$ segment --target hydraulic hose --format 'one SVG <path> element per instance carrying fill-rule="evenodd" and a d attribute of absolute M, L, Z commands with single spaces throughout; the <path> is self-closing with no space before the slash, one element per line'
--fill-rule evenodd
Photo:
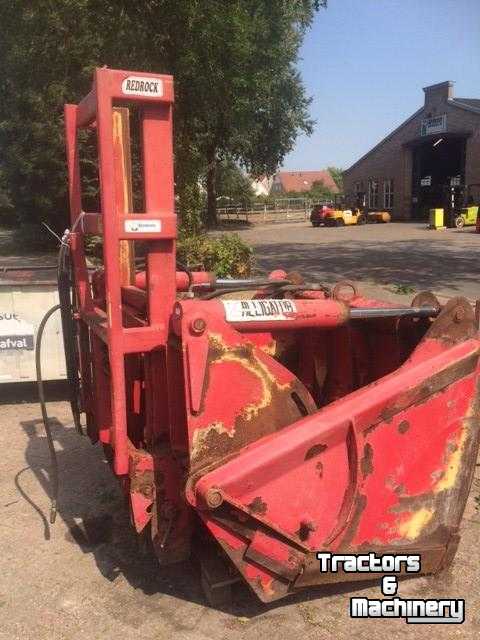
<path fill-rule="evenodd" d="M 57 273 L 57 280 L 61 315 L 62 329 L 69 393 L 69 397 L 75 428 L 80 435 L 83 435 L 80 419 L 80 412 L 79 393 L 80 385 L 78 373 L 78 356 L 76 338 L 76 329 L 72 312 L 72 273 L 70 259 L 70 249 L 68 243 L 62 243 L 59 251 Z"/>
<path fill-rule="evenodd" d="M 59 482 L 58 469 L 58 463 L 49 421 L 46 405 L 41 365 L 41 348 L 43 335 L 45 326 L 49 319 L 55 312 L 61 308 L 61 304 L 57 304 L 50 309 L 43 317 L 38 328 L 37 338 L 35 348 L 35 360 L 39 400 L 50 456 L 51 466 L 50 470 L 51 484 L 51 498 L 50 523 L 53 524 L 56 518 Z"/>
<path fill-rule="evenodd" d="M 69 393 L 69 397 L 75 428 L 79 434 L 83 435 L 80 419 L 79 391 L 80 387 L 78 372 L 78 356 L 75 325 L 73 317 L 72 298 L 72 274 L 70 258 L 70 246 L 63 239 L 58 255 L 57 270 L 57 281 L 59 297 L 59 304 L 54 305 L 44 316 L 39 324 L 35 349 L 35 361 L 39 401 L 49 450 L 51 465 L 50 475 L 51 481 L 51 497 L 50 524 L 54 523 L 56 518 L 59 484 L 58 462 L 47 412 L 44 385 L 42 376 L 41 357 L 42 343 L 45 326 L 50 318 L 56 311 L 60 310 Z"/>

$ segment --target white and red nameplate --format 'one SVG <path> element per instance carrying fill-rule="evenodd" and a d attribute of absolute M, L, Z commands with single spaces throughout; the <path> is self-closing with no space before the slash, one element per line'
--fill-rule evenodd
<path fill-rule="evenodd" d="M 225 310 L 225 317 L 228 322 L 257 321 L 275 321 L 290 320 L 294 318 L 297 310 L 294 300 L 276 299 L 264 299 L 260 300 L 222 300 Z"/>

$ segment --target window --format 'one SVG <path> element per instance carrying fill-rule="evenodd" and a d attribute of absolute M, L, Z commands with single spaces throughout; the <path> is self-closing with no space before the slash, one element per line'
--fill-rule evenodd
<path fill-rule="evenodd" d="M 384 181 L 384 208 L 388 209 L 392 208 L 394 203 L 394 189 L 393 180 L 389 179 Z"/>
<path fill-rule="evenodd" d="M 363 181 L 358 181 L 354 183 L 355 206 L 360 207 L 364 207 L 366 204 L 366 199 L 364 189 L 364 185 Z"/>
<path fill-rule="evenodd" d="M 363 184 L 361 181 L 357 181 L 354 186 L 355 194 L 356 195 L 357 195 L 362 192 L 363 188 Z"/>
<path fill-rule="evenodd" d="M 370 179 L 368 183 L 368 207 L 374 209 L 378 207 L 378 183 L 375 179 Z"/>

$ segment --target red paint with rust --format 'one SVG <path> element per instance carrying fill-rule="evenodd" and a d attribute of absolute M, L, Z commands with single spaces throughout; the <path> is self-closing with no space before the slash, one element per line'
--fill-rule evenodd
<path fill-rule="evenodd" d="M 340 284 L 330 297 L 327 289 L 306 290 L 301 276 L 278 269 L 270 274 L 271 280 L 289 280 L 289 288 L 279 305 L 253 289 L 254 303 L 230 303 L 185 292 L 191 283 L 215 285 L 213 273 L 176 271 L 172 135 L 173 82 L 171 77 L 98 68 L 92 91 L 79 105 L 66 105 L 65 114 L 71 219 L 76 231 L 70 234 L 76 292 L 75 314 L 79 327 L 80 376 L 90 439 L 101 441 L 129 499 L 132 521 L 138 533 L 151 536 L 161 565 L 188 558 L 194 526 L 203 526 L 261 600 L 274 600 L 307 585 L 351 579 L 347 574 L 325 575 L 315 571 L 314 553 L 318 550 L 422 553 L 423 570 L 436 573 L 452 560 L 477 454 L 479 439 L 479 338 L 473 310 L 463 298 L 452 299 L 434 319 L 388 317 L 351 321 L 350 308 L 387 308 L 386 303 L 361 297 L 351 285 Z M 112 107 L 117 100 L 140 106 L 146 211 L 135 215 L 124 207 L 120 149 L 112 131 Z M 101 212 L 82 217 L 77 131 L 95 124 L 100 156 Z M 123 282 L 119 265 L 119 242 L 141 240 L 146 243 L 146 270 L 136 273 L 134 286 Z M 89 275 L 84 255 L 84 234 L 103 233 L 103 269 Z M 130 75 L 163 85 L 160 95 L 124 94 L 122 88 Z M 412 306 L 437 303 L 431 293 L 418 296 Z M 234 315 L 244 307 L 249 313 Z"/>

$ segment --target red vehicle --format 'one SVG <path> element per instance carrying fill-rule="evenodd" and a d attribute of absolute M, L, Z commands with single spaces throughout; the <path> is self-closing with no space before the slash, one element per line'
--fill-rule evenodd
<path fill-rule="evenodd" d="M 313 227 L 317 227 L 325 223 L 325 219 L 328 213 L 334 210 L 327 204 L 317 204 L 313 206 L 310 215 L 310 221 Z"/>
<path fill-rule="evenodd" d="M 172 141 L 173 77 L 97 68 L 92 92 L 79 104 L 65 109 L 71 224 L 61 245 L 61 264 L 69 263 L 60 296 L 68 362 L 73 365 L 74 413 L 85 415 L 88 437 L 101 445 L 125 493 L 132 522 L 138 534 L 151 540 L 160 567 L 189 558 L 193 550 L 200 555 L 203 581 L 211 595 L 237 579 L 244 580 L 261 601 L 267 602 L 315 585 L 355 580 L 360 576 L 344 571 L 320 573 L 316 552 L 396 554 L 421 554 L 421 574 L 437 574 L 452 562 L 459 540 L 459 527 L 473 476 L 479 446 L 480 342 L 475 314 L 468 300 L 454 297 L 443 307 L 431 292 L 418 294 L 410 306 L 394 306 L 360 296 L 352 285 L 332 288 L 279 271 L 262 280 L 218 281 L 213 274 L 192 271 L 177 263 Z M 132 102 L 140 118 L 143 145 L 144 213 L 134 213 L 128 194 L 128 126 L 122 126 L 122 116 Z M 83 128 L 98 136 L 101 211 L 83 213 L 78 138 Z M 84 250 L 85 235 L 91 233 L 103 236 L 103 264 L 92 276 L 87 267 Z M 134 253 L 137 240 L 146 248 L 145 266 L 137 272 Z M 226 290 L 251 291 L 252 299 L 222 299 Z M 221 558 L 229 568 L 224 575 L 210 569 L 214 558 Z"/>

